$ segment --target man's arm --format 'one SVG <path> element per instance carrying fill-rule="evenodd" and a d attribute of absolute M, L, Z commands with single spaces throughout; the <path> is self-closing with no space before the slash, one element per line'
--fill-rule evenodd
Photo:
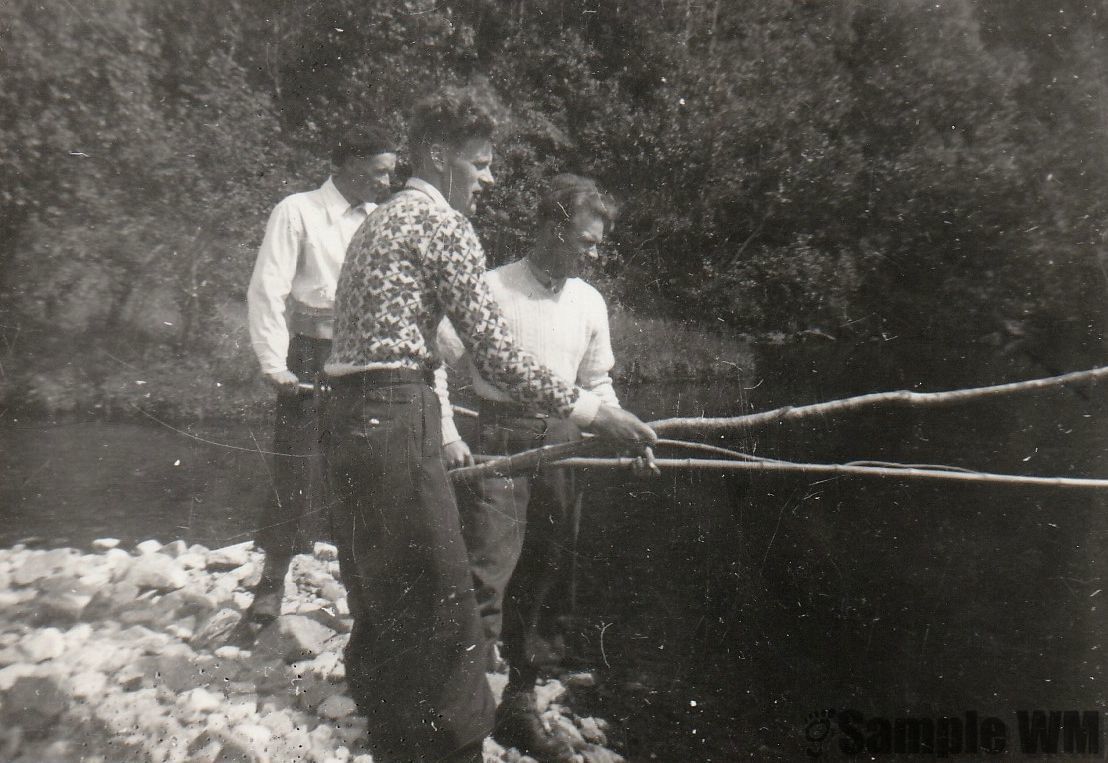
<path fill-rule="evenodd" d="M 589 323 L 591 330 L 585 353 L 578 367 L 577 382 L 579 386 L 596 394 L 604 404 L 618 407 L 619 403 L 611 375 L 615 360 L 611 345 L 609 323 L 607 308 L 602 296 L 597 292 L 595 303 L 590 305 Z"/>
<path fill-rule="evenodd" d="M 445 363 L 435 370 L 435 390 L 439 397 L 442 408 L 442 423 L 444 458 L 448 468 L 473 465 L 474 461 L 470 447 L 462 438 L 457 429 L 452 405 L 449 400 L 447 372 L 445 366 L 449 365 L 456 369 L 461 369 L 465 352 L 463 344 L 447 318 L 443 318 L 438 328 L 436 339 L 437 356 Z"/>
<path fill-rule="evenodd" d="M 505 390 L 515 399 L 568 417 L 581 427 L 590 427 L 610 439 L 653 443 L 656 434 L 635 416 L 612 406 L 603 405 L 597 395 L 561 381 L 526 352 L 519 350 L 482 276 L 484 272 L 484 254 L 471 225 L 464 218 L 453 217 L 441 225 L 429 241 L 424 261 L 430 270 L 439 301 L 470 353 L 478 372 L 487 380 Z"/>
<path fill-rule="evenodd" d="M 457 441 L 462 440 L 454 420 L 452 404 L 449 397 L 447 372 L 444 365 L 439 365 L 434 371 L 434 390 L 439 400 L 441 410 L 442 440 L 444 446 Z"/>
<path fill-rule="evenodd" d="M 276 206 L 270 216 L 263 241 L 258 254 L 247 294 L 249 328 L 252 344 L 264 374 L 272 378 L 285 374 L 292 376 L 287 369 L 289 334 L 285 318 L 285 305 L 296 270 L 299 253 L 300 234 L 288 204 L 283 202 Z M 297 383 L 294 376 L 291 383 Z"/>

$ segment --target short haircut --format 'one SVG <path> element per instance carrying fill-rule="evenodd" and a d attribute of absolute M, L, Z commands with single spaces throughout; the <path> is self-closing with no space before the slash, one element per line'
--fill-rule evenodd
<path fill-rule="evenodd" d="M 597 216 L 603 221 L 605 231 L 609 230 L 614 222 L 618 209 L 613 199 L 601 191 L 593 180 L 577 175 L 566 173 L 553 177 L 539 202 L 537 213 L 539 225 L 563 226 L 569 223 L 578 212 L 586 212 Z"/>
<path fill-rule="evenodd" d="M 396 146 L 384 129 L 374 126 L 349 130 L 338 137 L 332 145 L 331 154 L 331 160 L 336 167 L 342 167 L 350 158 L 366 158 L 385 153 L 396 153 Z"/>
<path fill-rule="evenodd" d="M 409 128 L 410 149 L 413 155 L 417 155 L 421 149 L 436 143 L 456 147 L 473 138 L 491 139 L 496 129 L 496 121 L 491 112 L 491 105 L 471 88 L 444 88 L 437 93 L 420 101 L 414 106 Z"/>

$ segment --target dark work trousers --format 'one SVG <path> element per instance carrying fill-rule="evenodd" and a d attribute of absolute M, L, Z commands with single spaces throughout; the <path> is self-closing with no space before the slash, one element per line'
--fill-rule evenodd
<path fill-rule="evenodd" d="M 463 527 L 479 607 L 486 636 L 493 643 L 502 638 L 509 667 L 509 681 L 512 688 L 531 689 L 543 663 L 550 661 L 549 638 L 557 634 L 556 619 L 567 612 L 565 591 L 567 551 L 572 532 L 576 491 L 572 469 L 540 468 L 531 473 L 506 477 L 491 477 L 459 488 Z M 506 415 L 488 406 L 481 407 L 480 451 L 489 455 L 508 455 L 538 447 L 581 439 L 580 429 L 566 418 Z"/>
<path fill-rule="evenodd" d="M 353 696 L 369 723 L 369 741 L 375 761 L 479 761 L 482 741 L 490 733 L 495 705 L 485 674 L 485 643 L 476 606 L 455 496 L 443 462 L 439 402 L 430 385 L 410 380 L 414 372 L 394 372 L 400 383 L 390 383 L 386 371 L 332 378 L 324 403 L 324 454 L 327 475 L 336 504 L 331 508 L 332 528 L 354 625 L 345 653 L 346 676 Z"/>
<path fill-rule="evenodd" d="M 328 538 L 322 475 L 322 457 L 316 396 L 303 390 L 299 393 L 280 391 L 277 396 L 273 448 L 273 499 L 266 502 L 259 516 L 255 541 L 271 560 L 289 559 L 295 554 L 311 551 L 313 541 Z M 312 383 L 321 372 L 331 350 L 331 341 L 300 335 L 292 335 L 290 341 L 287 363 L 289 370 L 304 383 Z"/>

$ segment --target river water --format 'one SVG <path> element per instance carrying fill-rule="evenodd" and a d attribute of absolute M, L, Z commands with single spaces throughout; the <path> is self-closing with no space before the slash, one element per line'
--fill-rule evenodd
<path fill-rule="evenodd" d="M 607 471 L 586 475 L 591 486 L 575 552 L 577 588 L 576 650 L 601 679 L 599 688 L 578 698 L 582 709 L 607 717 L 630 759 L 672 761 L 795 758 L 809 750 L 834 758 L 844 734 L 834 718 L 848 708 L 868 718 L 996 716 L 1006 725 L 1008 750 L 1018 750 L 1017 713 L 1025 709 L 1104 710 L 1107 517 L 1102 494 L 1084 491 L 876 479 L 672 472 L 645 482 Z M 268 425 L 237 422 L 180 426 L 181 432 L 156 423 L 48 422 L 9 420 L 0 429 L 0 545 L 25 542 L 85 547 L 96 537 L 184 539 L 214 547 L 249 539 L 255 514 L 271 490 L 267 463 L 257 450 L 268 446 Z M 942 463 L 998 472 L 1067 476 L 1108 476 L 1108 385 L 1043 392 L 941 409 L 885 408 L 774 426 L 722 443 L 762 455 L 816 462 L 874 459 L 912 463 Z M 762 357 L 758 376 L 734 384 L 658 386 L 627 391 L 624 404 L 649 418 L 700 413 L 722 415 L 867 391 L 912 386 L 936 390 L 967 382 L 949 369 L 935 368 L 929 378 L 906 378 L 894 368 L 875 369 L 868 354 L 835 351 Z M 996 381 L 1046 374 L 1028 367 L 995 367 Z"/>

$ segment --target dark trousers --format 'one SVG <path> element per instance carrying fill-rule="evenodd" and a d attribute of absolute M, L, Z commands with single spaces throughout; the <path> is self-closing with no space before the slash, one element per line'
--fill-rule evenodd
<path fill-rule="evenodd" d="M 542 665 L 559 657 L 550 645 L 556 641 L 558 617 L 567 613 L 565 589 L 568 540 L 572 537 L 576 491 L 572 469 L 544 468 L 528 474 L 483 479 L 460 490 L 463 529 L 483 627 L 490 642 L 503 639 L 512 688 L 531 689 Z M 580 430 L 567 419 L 503 415 L 481 409 L 480 450 L 489 455 L 507 455 L 542 446 L 581 439 Z"/>
<path fill-rule="evenodd" d="M 327 538 L 322 473 L 322 459 L 316 395 L 306 392 L 295 393 L 281 391 L 277 396 L 273 446 L 273 500 L 266 502 L 259 516 L 255 542 L 272 560 L 289 559 L 295 554 L 310 551 L 313 541 Z M 312 383 L 321 372 L 331 350 L 331 341 L 293 334 L 290 339 L 287 362 L 289 370 L 298 376 L 302 383 Z"/>
<path fill-rule="evenodd" d="M 345 653 L 346 676 L 353 696 L 369 721 L 369 740 L 375 760 L 392 761 L 480 760 L 480 744 L 491 731 L 494 703 L 485 674 L 485 643 L 476 606 L 455 497 L 443 462 L 439 402 L 431 388 L 423 383 L 344 383 L 335 379 L 324 405 L 324 453 L 327 474 L 336 502 L 331 510 L 332 528 L 354 624 Z"/>

